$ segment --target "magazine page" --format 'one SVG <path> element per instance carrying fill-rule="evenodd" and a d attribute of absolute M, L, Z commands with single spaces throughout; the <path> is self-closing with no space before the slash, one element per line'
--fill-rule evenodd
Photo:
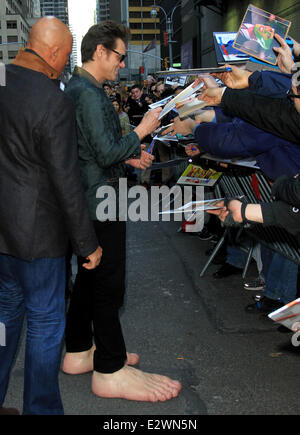
<path fill-rule="evenodd" d="M 296 331 L 300 329 L 300 298 L 295 300 L 273 312 L 267 316 L 274 321 L 283 325 L 292 331 Z"/>
<path fill-rule="evenodd" d="M 160 112 L 159 120 L 161 119 L 168 113 L 176 107 L 176 103 L 177 103 L 191 96 L 203 88 L 204 84 L 203 82 L 195 86 L 194 82 L 186 88 L 170 101 L 166 104 L 161 113 Z"/>
<path fill-rule="evenodd" d="M 211 187 L 215 185 L 215 184 L 222 175 L 222 172 L 218 172 L 212 169 L 203 169 L 202 167 L 190 164 L 186 169 L 176 183 L 181 184 L 194 185 Z"/>
<path fill-rule="evenodd" d="M 186 99 L 181 102 L 176 103 L 176 108 L 178 112 L 180 118 L 183 118 L 189 115 L 194 114 L 199 111 L 204 107 L 205 107 L 207 103 L 205 101 L 201 100 L 198 99 L 198 96 L 193 96 L 187 99 Z"/>

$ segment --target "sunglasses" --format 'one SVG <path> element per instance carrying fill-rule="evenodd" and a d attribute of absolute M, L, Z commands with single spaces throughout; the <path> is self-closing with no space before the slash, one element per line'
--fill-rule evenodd
<path fill-rule="evenodd" d="M 291 91 L 293 90 L 290 90 L 287 95 L 287 98 L 291 100 L 295 98 L 300 98 L 300 94 L 295 94 Z"/>
<path fill-rule="evenodd" d="M 117 51 L 113 49 L 111 49 L 109 50 L 119 55 L 120 57 L 120 63 L 122 63 L 125 59 L 127 56 L 127 54 L 122 54 Z"/>

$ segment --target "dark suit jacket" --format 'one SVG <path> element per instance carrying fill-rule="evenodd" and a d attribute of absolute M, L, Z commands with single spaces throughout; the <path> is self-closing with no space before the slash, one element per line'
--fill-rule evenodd
<path fill-rule="evenodd" d="M 24 52 L 18 55 L 15 64 L 6 66 L 6 86 L 0 88 L 0 202 L 1 206 L 0 221 L 0 252 L 25 260 L 47 257 L 56 257 L 65 255 L 69 239 L 71 240 L 75 254 L 86 256 L 93 252 L 98 245 L 89 215 L 86 201 L 80 179 L 77 151 L 75 116 L 71 100 L 63 93 L 49 77 L 44 72 L 39 72 L 39 62 L 45 70 L 45 63 L 32 53 Z M 30 68 L 32 62 L 35 70 Z"/>

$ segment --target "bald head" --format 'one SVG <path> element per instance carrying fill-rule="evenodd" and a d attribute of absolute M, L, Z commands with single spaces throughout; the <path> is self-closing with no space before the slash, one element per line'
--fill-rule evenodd
<path fill-rule="evenodd" d="M 61 21 L 55 17 L 49 16 L 45 16 L 37 21 L 30 31 L 29 40 L 27 46 L 27 48 L 34 50 L 38 54 L 57 71 L 61 72 L 67 62 L 72 49 L 72 34 L 66 25 Z M 65 62 L 63 66 L 61 64 Z"/>

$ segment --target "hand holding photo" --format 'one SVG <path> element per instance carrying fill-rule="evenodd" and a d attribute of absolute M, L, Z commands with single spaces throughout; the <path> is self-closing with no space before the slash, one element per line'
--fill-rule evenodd
<path fill-rule="evenodd" d="M 281 46 L 279 43 L 274 37 L 276 33 L 284 39 L 286 38 L 291 25 L 290 21 L 281 18 L 254 6 L 250 4 L 248 7 L 238 33 L 233 44 L 233 47 L 241 51 L 272 65 L 276 65 L 277 61 L 277 54 L 272 48 Z"/>
<path fill-rule="evenodd" d="M 159 212 L 159 214 L 168 214 L 189 213 L 194 213 L 202 211 L 210 210 L 214 210 L 221 209 L 222 207 L 219 203 L 224 201 L 224 198 L 220 198 L 218 199 L 207 200 L 199 201 L 193 201 L 186 204 L 176 209 Z"/>

